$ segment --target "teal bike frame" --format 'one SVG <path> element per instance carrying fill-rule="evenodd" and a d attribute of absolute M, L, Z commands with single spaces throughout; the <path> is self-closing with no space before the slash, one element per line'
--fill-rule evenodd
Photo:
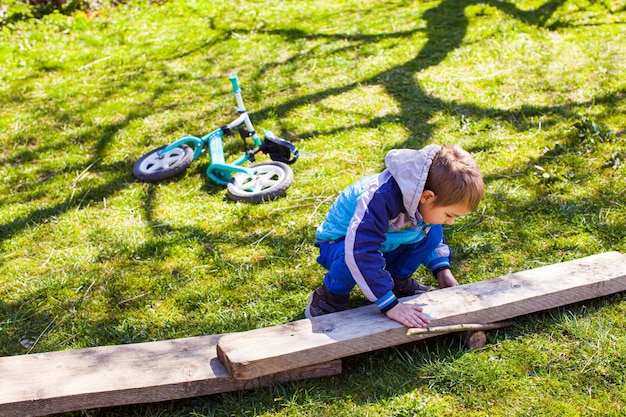
<path fill-rule="evenodd" d="M 223 139 L 224 135 L 230 135 L 237 128 L 244 124 L 246 130 L 245 137 L 250 137 L 256 147 L 260 146 L 262 142 L 255 130 L 244 105 L 237 75 L 228 76 L 236 101 L 236 110 L 239 115 L 235 120 L 201 137 L 191 136 L 185 136 L 167 146 L 159 152 L 160 156 L 184 144 L 189 145 L 193 145 L 194 149 L 193 161 L 197 160 L 206 146 L 210 157 L 210 164 L 206 170 L 206 175 L 215 182 L 222 185 L 227 185 L 232 178 L 232 174 L 241 172 L 253 175 L 253 171 L 241 165 L 253 158 L 251 154 L 246 152 L 243 156 L 231 163 L 226 163 L 224 154 Z M 272 133 L 266 130 L 266 134 Z"/>

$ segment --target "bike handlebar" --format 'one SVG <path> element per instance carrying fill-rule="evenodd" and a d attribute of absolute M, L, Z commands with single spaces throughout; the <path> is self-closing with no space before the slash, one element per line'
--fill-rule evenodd
<path fill-rule="evenodd" d="M 234 75 L 229 76 L 229 81 L 231 82 L 233 89 L 233 93 L 237 93 L 241 90 L 240 89 L 238 81 L 238 77 L 236 74 Z"/>

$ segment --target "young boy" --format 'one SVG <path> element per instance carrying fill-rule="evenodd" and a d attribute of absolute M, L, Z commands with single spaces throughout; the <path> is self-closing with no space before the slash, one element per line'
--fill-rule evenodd
<path fill-rule="evenodd" d="M 409 327 L 426 327 L 430 322 L 418 306 L 400 303 L 397 298 L 418 294 L 432 288 L 418 283 L 411 276 L 422 263 L 433 272 L 441 288 L 459 285 L 450 270 L 451 251 L 443 237 L 443 224 L 454 224 L 455 218 L 466 214 L 477 207 L 483 195 L 483 183 L 479 168 L 469 153 L 456 145 L 429 145 L 420 150 L 404 149 L 390 151 L 385 158 L 386 170 L 379 174 L 366 177 L 354 183 L 342 192 L 331 207 L 325 220 L 316 230 L 316 244 L 321 252 L 317 260 L 327 271 L 323 285 L 316 289 L 310 297 L 305 313 L 308 318 L 344 310 L 353 286 L 358 285 L 368 299 L 376 304 L 386 316 Z"/>

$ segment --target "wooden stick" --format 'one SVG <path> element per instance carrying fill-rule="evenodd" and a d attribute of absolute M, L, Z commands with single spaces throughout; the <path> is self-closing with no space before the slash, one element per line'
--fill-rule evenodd
<path fill-rule="evenodd" d="M 463 324 L 447 325 L 419 328 L 409 328 L 407 331 L 407 336 L 426 334 L 443 334 L 467 331 L 478 331 L 493 330 L 511 326 L 514 323 L 511 321 L 504 321 L 500 322 L 482 324 L 478 323 L 472 324 Z"/>

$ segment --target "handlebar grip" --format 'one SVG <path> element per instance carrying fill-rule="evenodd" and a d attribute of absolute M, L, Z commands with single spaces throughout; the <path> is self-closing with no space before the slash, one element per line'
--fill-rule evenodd
<path fill-rule="evenodd" d="M 231 82 L 233 89 L 233 93 L 237 93 L 241 90 L 240 89 L 238 81 L 238 77 L 236 74 L 234 75 L 229 76 L 229 81 Z"/>

